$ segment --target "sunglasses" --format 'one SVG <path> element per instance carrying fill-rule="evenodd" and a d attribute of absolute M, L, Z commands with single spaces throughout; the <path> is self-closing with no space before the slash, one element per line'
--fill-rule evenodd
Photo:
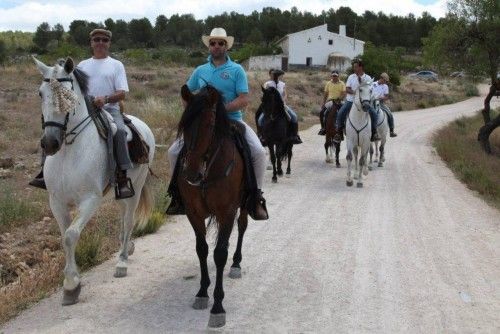
<path fill-rule="evenodd" d="M 103 43 L 107 43 L 111 40 L 108 38 L 106 38 L 96 37 L 91 40 L 94 42 L 100 42 L 102 41 Z"/>
<path fill-rule="evenodd" d="M 220 41 L 216 42 L 214 41 L 210 41 L 209 44 L 211 46 L 215 46 L 217 44 L 222 47 L 223 46 L 227 43 L 224 41 Z"/>

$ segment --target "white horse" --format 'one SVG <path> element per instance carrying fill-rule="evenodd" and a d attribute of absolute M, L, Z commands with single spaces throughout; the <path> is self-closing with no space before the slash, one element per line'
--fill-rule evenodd
<path fill-rule="evenodd" d="M 378 162 L 378 167 L 383 167 L 383 163 L 385 162 L 385 145 L 389 131 L 388 118 L 381 106 L 380 100 L 376 99 L 373 102 L 373 106 L 376 111 L 377 115 L 377 122 L 376 127 L 377 133 L 380 139 L 371 144 L 370 151 L 370 159 L 368 168 L 372 171 L 372 162 Z M 375 153 L 375 160 L 373 160 L 373 153 Z"/>
<path fill-rule="evenodd" d="M 57 64 L 52 68 L 34 58 L 36 64 L 44 79 L 39 89 L 42 107 L 44 132 L 41 142 L 47 155 L 43 171 L 49 196 L 49 204 L 60 229 L 65 256 L 63 305 L 76 304 L 82 286 L 75 259 L 75 248 L 82 231 L 102 202 L 109 187 L 110 173 L 108 167 L 108 150 L 105 141 L 100 138 L 96 127 L 90 118 L 84 99 L 84 94 L 87 90 L 87 77 L 84 72 L 76 68 L 72 59 L 68 58 L 63 65 Z M 133 244 L 130 240 L 135 220 L 142 225 L 146 223 L 151 212 L 153 202 L 150 190 L 146 182 L 149 172 L 149 164 L 141 164 L 128 171 L 136 194 L 132 197 L 118 201 L 121 208 L 121 246 L 115 270 L 115 277 L 127 276 L 127 256 L 133 252 Z M 150 148 L 149 162 L 153 162 L 155 143 L 153 134 L 146 124 L 137 118 L 129 116 Z M 70 214 L 70 207 L 76 207 L 77 213 L 72 220 Z"/>
<path fill-rule="evenodd" d="M 347 155 L 346 157 L 348 166 L 346 186 L 353 186 L 352 171 L 352 164 L 353 158 L 355 163 L 355 174 L 359 173 L 353 177 L 357 178 L 357 188 L 363 187 L 362 174 L 368 175 L 367 160 L 368 152 L 370 148 L 371 126 L 370 116 L 368 110 L 371 101 L 372 93 L 372 82 L 364 80 L 356 90 L 353 103 L 346 122 L 346 139 Z"/>

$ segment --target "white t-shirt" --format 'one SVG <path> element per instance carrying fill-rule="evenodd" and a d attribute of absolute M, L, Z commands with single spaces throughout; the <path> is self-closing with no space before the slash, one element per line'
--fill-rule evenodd
<path fill-rule="evenodd" d="M 275 82 L 276 81 L 270 80 L 266 82 L 265 81 L 264 88 L 273 87 L 277 89 L 283 100 L 285 85 L 285 83 L 279 80 L 277 86 Z"/>
<path fill-rule="evenodd" d="M 119 61 L 108 56 L 107 58 L 101 59 L 89 58 L 79 63 L 78 67 L 89 75 L 89 89 L 88 94 L 94 96 L 106 96 L 113 95 L 116 91 L 121 90 L 128 92 L 129 90 L 124 65 Z M 119 109 L 119 103 L 109 103 L 104 106 L 105 109 Z"/>
<path fill-rule="evenodd" d="M 385 96 L 389 94 L 389 89 L 387 84 L 379 84 L 378 81 L 376 82 L 374 82 L 372 91 L 375 98 L 378 99 Z"/>
<path fill-rule="evenodd" d="M 357 91 L 356 90 L 359 86 L 358 76 L 354 73 L 348 77 L 346 84 L 346 87 L 350 87 L 353 91 Z M 370 76 L 365 73 L 361 76 L 361 81 L 373 80 Z M 352 102 L 354 101 L 354 95 L 352 94 L 347 93 L 346 98 L 347 101 Z"/>

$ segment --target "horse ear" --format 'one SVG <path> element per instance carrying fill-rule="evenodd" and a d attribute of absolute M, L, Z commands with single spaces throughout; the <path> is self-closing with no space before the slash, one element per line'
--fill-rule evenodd
<path fill-rule="evenodd" d="M 43 77 L 47 77 L 47 73 L 50 69 L 50 67 L 46 65 L 42 62 L 37 59 L 33 56 L 32 57 L 38 69 L 42 75 Z"/>
<path fill-rule="evenodd" d="M 219 97 L 219 93 L 218 92 L 215 88 L 211 87 L 211 89 L 208 89 L 208 101 L 210 106 L 211 106 L 215 105 L 218 101 Z"/>
<path fill-rule="evenodd" d="M 64 65 L 64 69 L 68 75 L 69 74 L 72 73 L 75 67 L 73 59 L 70 57 L 68 57 L 65 62 Z"/>
<path fill-rule="evenodd" d="M 181 96 L 183 100 L 189 103 L 191 100 L 193 96 L 193 95 L 186 84 L 184 84 L 181 88 Z"/>

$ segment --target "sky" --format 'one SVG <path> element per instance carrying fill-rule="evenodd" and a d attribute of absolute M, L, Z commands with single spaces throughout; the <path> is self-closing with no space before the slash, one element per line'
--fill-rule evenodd
<path fill-rule="evenodd" d="M 15 0 L 0 0 L 0 31 L 17 30 L 34 32 L 37 26 L 43 22 L 47 22 L 52 26 L 59 23 L 67 30 L 71 22 L 76 19 L 97 22 L 101 22 L 110 17 L 115 20 L 122 19 L 128 22 L 132 19 L 147 17 L 154 26 L 157 15 L 164 14 L 167 18 L 174 14 L 193 14 L 196 19 L 203 19 L 207 17 L 233 11 L 247 15 L 254 11 L 260 12 L 263 7 L 271 7 L 289 10 L 294 6 L 300 11 L 307 11 L 319 15 L 322 10 L 337 9 L 341 6 L 349 7 L 355 12 L 360 15 L 367 10 L 402 16 L 412 13 L 418 18 L 425 10 L 436 18 L 443 17 L 446 12 L 446 0 L 378 0 L 374 1 L 360 0 L 221 0 L 99 0 L 31 0 L 27 1 Z"/>

